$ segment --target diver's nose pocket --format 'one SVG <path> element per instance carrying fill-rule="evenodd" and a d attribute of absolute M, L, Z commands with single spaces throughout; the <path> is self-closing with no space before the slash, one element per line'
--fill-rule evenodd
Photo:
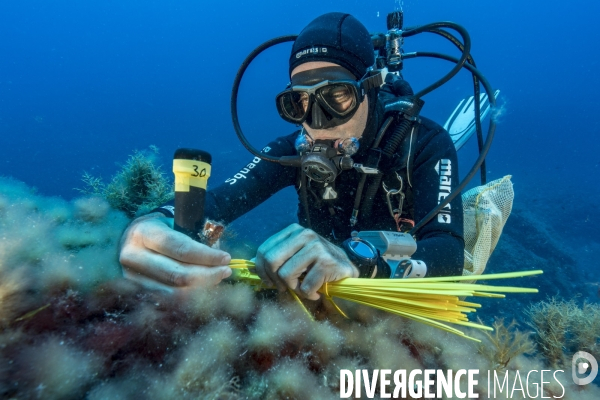
<path fill-rule="evenodd" d="M 311 128 L 316 129 L 324 129 L 329 127 L 328 124 L 331 118 L 328 118 L 327 114 L 322 108 L 319 104 L 316 103 L 312 105 L 310 114 L 307 122 Z"/>

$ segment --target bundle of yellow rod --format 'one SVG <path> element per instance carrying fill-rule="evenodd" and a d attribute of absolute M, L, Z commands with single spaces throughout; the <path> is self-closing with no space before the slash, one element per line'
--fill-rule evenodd
<path fill-rule="evenodd" d="M 340 313 L 345 316 L 344 312 L 333 301 L 334 297 L 369 306 L 421 322 L 475 341 L 479 340 L 466 335 L 461 331 L 446 324 L 447 323 L 492 331 L 491 327 L 468 321 L 467 314 L 475 311 L 482 305 L 461 300 L 461 298 L 470 296 L 500 298 L 504 298 L 504 293 L 537 293 L 538 289 L 503 286 L 495 286 L 460 282 L 473 280 L 473 276 L 446 277 L 403 279 L 373 279 L 349 278 L 326 284 L 318 291 L 329 299 Z M 269 288 L 262 284 L 260 278 L 251 271 L 255 263 L 245 260 L 232 260 L 230 265 L 234 270 L 234 278 L 262 289 Z M 522 277 L 543 274 L 541 270 L 481 275 L 476 278 L 482 280 L 490 280 Z"/>

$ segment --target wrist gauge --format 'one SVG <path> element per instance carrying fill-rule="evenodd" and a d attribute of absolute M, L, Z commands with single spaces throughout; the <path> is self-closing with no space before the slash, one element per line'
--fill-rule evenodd
<path fill-rule="evenodd" d="M 370 243 L 356 236 L 351 237 L 343 242 L 342 247 L 350 260 L 358 269 L 360 278 L 371 278 L 374 270 L 378 263 L 379 253 L 375 247 Z"/>

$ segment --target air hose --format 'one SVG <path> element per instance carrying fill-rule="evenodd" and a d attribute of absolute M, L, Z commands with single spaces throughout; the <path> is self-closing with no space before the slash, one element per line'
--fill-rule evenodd
<path fill-rule="evenodd" d="M 409 233 L 413 235 L 449 203 L 458 195 L 459 195 L 476 173 L 481 166 L 491 146 L 493 138 L 495 133 L 496 125 L 494 118 L 490 118 L 490 122 L 486 139 L 481 152 L 478 158 L 469 172 L 462 182 L 453 191 L 449 196 L 430 212 L 420 221 L 413 227 Z M 490 84 L 480 72 L 470 64 L 464 64 L 464 67 L 469 70 L 472 74 L 478 78 L 488 95 L 491 107 L 495 107 L 496 101 Z M 442 59 L 453 62 L 458 62 L 457 58 L 443 54 L 431 52 L 416 52 L 412 53 L 406 53 L 404 56 L 405 59 L 420 57 L 426 57 Z"/>
<path fill-rule="evenodd" d="M 480 72 L 472 65 L 465 61 L 474 61 L 470 54 L 470 37 L 464 28 L 457 24 L 449 22 L 441 22 L 408 29 L 402 33 L 402 37 L 409 37 L 424 32 L 429 32 L 441 35 L 449 40 L 459 48 L 462 52 L 460 59 L 442 54 L 424 52 L 404 54 L 403 58 L 408 59 L 418 57 L 430 57 L 444 59 L 456 63 L 455 67 L 442 78 L 433 84 L 418 92 L 414 97 L 419 98 L 446 83 L 464 67 L 473 74 L 475 99 L 479 100 L 479 79 L 483 83 L 489 98 L 491 106 L 495 106 L 495 99 L 490 86 Z M 411 229 L 410 234 L 413 235 L 459 194 L 473 177 L 478 169 L 482 168 L 491 144 L 495 130 L 495 122 L 491 120 L 485 144 L 481 137 L 477 137 L 480 148 L 480 153 L 479 157 L 467 176 L 450 195 Z M 382 174 L 377 174 L 368 188 L 365 197 L 365 203 L 362 208 L 362 216 L 369 217 L 372 211 L 372 205 L 382 179 Z M 454 29 L 461 35 L 464 41 L 464 45 L 448 32 L 438 29 L 444 27 Z M 479 102 L 476 100 L 476 123 L 480 129 L 480 116 Z M 397 128 L 392 136 L 398 138 L 401 130 Z M 482 181 L 485 182 L 485 171 L 482 171 Z M 409 121 L 409 126 L 413 125 Z"/>
<path fill-rule="evenodd" d="M 266 154 L 262 153 L 253 147 L 243 134 L 241 128 L 239 121 L 237 107 L 237 102 L 240 83 L 243 76 L 246 70 L 253 60 L 262 52 L 269 48 L 282 43 L 293 41 L 297 38 L 297 35 L 288 35 L 272 39 L 260 45 L 251 52 L 244 61 L 238 70 L 233 85 L 230 105 L 233 125 L 237 136 L 240 141 L 249 152 L 263 160 L 291 166 L 300 166 L 300 158 L 293 156 L 273 157 Z"/>
<path fill-rule="evenodd" d="M 469 55 L 470 55 L 471 41 L 469 34 L 462 26 L 451 22 L 437 22 L 414 28 L 410 28 L 402 32 L 402 37 L 409 37 L 424 32 L 428 32 L 432 30 L 439 30 L 439 28 L 449 28 L 458 32 L 463 37 L 463 48 L 461 57 L 456 61 L 456 65 L 443 77 L 436 82 L 418 92 L 415 97 L 420 98 L 446 83 L 447 82 L 458 73 L 466 62 Z"/>
<path fill-rule="evenodd" d="M 481 153 L 483 146 L 483 138 L 481 122 L 481 110 L 480 101 L 475 101 L 476 99 L 480 99 L 480 85 L 477 76 L 473 75 L 474 99 L 474 107 L 475 119 L 476 133 L 479 153 Z M 464 45 L 454 36 L 452 34 L 441 29 L 433 29 L 428 31 L 429 32 L 439 35 L 447 39 L 451 42 L 462 52 L 464 52 Z M 486 164 L 484 159 L 480 169 L 481 183 L 482 185 L 487 183 L 486 170 Z M 467 62 L 476 68 L 476 64 L 472 56 L 469 54 Z"/>
<path fill-rule="evenodd" d="M 481 73 L 474 67 L 474 61 L 470 55 L 471 41 L 468 32 L 460 25 L 450 22 L 439 22 L 408 29 L 402 31 L 402 37 L 410 37 L 423 32 L 428 32 L 440 35 L 451 41 L 462 53 L 461 57 L 457 58 L 437 53 L 423 52 L 407 53 L 403 55 L 404 59 L 420 57 L 430 57 L 448 60 L 456 64 L 445 76 L 416 94 L 413 98 L 419 102 L 421 97 L 429 93 L 447 82 L 463 68 L 468 69 L 473 75 L 475 99 L 479 100 L 479 81 L 483 85 L 489 97 L 490 104 L 493 108 L 496 103 L 492 89 Z M 272 39 L 255 48 L 241 65 L 234 80 L 231 99 L 231 111 L 234 128 L 240 141 L 249 152 L 266 161 L 279 163 L 284 166 L 301 167 L 301 160 L 300 156 L 289 156 L 275 157 L 262 153 L 253 147 L 242 133 L 237 110 L 237 102 L 240 83 L 247 68 L 256 57 L 265 50 L 278 44 L 294 41 L 298 35 L 288 35 Z M 424 217 L 409 233 L 413 234 L 436 215 L 439 211 L 458 195 L 481 167 L 482 182 L 485 182 L 485 170 L 483 166 L 495 132 L 495 122 L 491 120 L 485 144 L 481 135 L 480 106 L 477 100 L 475 105 L 478 142 L 480 149 L 479 157 L 467 176 L 451 194 L 433 210 Z M 383 150 L 384 154 L 394 154 L 398 146 L 405 138 L 413 122 L 405 119 L 400 122 Z M 366 213 L 370 213 L 372 203 L 383 175 L 377 174 L 367 190 L 366 203 L 362 208 Z M 459 33 L 463 40 L 464 44 L 451 34 L 439 28 L 447 28 L 452 29 Z M 382 35 L 372 37 L 375 43 L 380 43 Z"/>

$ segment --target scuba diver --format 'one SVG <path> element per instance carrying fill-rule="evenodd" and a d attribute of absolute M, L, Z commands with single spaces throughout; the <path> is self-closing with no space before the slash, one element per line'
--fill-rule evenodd
<path fill-rule="evenodd" d="M 273 140 L 236 174 L 214 189 L 206 192 L 204 211 L 207 218 L 227 224 L 254 208 L 282 189 L 294 185 L 299 195 L 298 224 L 293 224 L 267 239 L 258 249 L 255 261 L 257 273 L 265 283 L 283 291 L 290 288 L 303 298 L 315 300 L 321 296 L 316 292 L 323 284 L 349 277 L 380 278 L 401 278 L 462 275 L 464 259 L 463 212 L 456 148 L 448 132 L 438 124 L 418 114 L 423 104 L 399 73 L 387 73 L 375 56 L 372 37 L 364 25 L 351 15 L 335 12 L 322 15 L 308 24 L 295 39 L 289 60 L 290 83 L 275 98 L 279 116 L 301 129 Z M 167 204 L 132 222 L 121 238 L 120 260 L 125 277 L 151 287 L 167 289 L 215 285 L 231 275 L 229 253 L 202 244 L 173 229 L 174 206 Z M 417 242 L 408 257 L 391 266 L 382 260 L 382 251 L 356 232 L 384 232 Z"/>

